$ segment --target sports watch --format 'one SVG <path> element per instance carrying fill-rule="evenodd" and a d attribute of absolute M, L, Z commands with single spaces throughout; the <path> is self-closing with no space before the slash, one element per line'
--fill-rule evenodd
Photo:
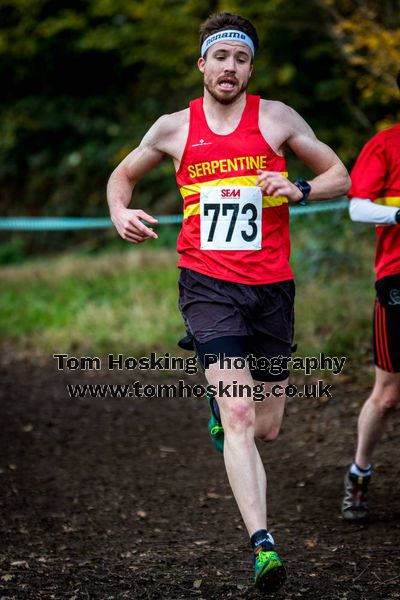
<path fill-rule="evenodd" d="M 299 178 L 294 183 L 294 184 L 303 194 L 303 198 L 302 196 L 301 200 L 296 202 L 297 204 L 305 206 L 306 205 L 306 201 L 309 195 L 311 190 L 311 186 L 310 185 L 305 179 Z"/>
<path fill-rule="evenodd" d="M 395 220 L 396 224 L 400 224 L 400 208 L 395 214 Z"/>

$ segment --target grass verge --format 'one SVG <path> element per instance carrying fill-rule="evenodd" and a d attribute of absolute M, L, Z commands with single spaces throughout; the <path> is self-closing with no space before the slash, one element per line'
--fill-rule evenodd
<path fill-rule="evenodd" d="M 48 353 L 103 354 L 119 352 L 133 354 L 176 350 L 176 341 L 185 331 L 177 306 L 177 255 L 173 249 L 147 249 L 142 247 L 133 247 L 127 252 L 110 252 L 94 256 L 85 256 L 73 254 L 45 259 L 28 260 L 20 265 L 1 266 L 0 336 L 4 344 L 30 352 Z M 353 226 L 343 214 L 333 214 L 297 219 L 292 226 L 292 260 L 297 284 L 296 315 L 296 340 L 299 345 L 299 354 L 308 355 L 321 352 L 352 357 L 355 362 L 370 355 L 373 290 L 373 266 L 374 236 L 372 227 Z"/>

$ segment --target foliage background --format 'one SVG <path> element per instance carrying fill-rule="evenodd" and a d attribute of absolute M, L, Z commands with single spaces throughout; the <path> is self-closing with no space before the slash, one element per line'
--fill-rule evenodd
<path fill-rule="evenodd" d="M 186 107 L 190 99 L 202 94 L 202 79 L 195 65 L 198 55 L 198 26 L 210 13 L 225 10 L 242 14 L 256 23 L 261 42 L 249 91 L 290 104 L 310 122 L 319 137 L 333 147 L 350 169 L 363 143 L 376 131 L 399 120 L 399 97 L 395 79 L 400 65 L 400 0 L 305 0 L 299 3 L 292 0 L 0 0 L 0 209 L 2 215 L 63 216 L 105 216 L 105 186 L 111 170 L 133 148 L 157 116 Z M 114 231 L 0 233 L 0 264 L 23 263 L 0 268 L 1 289 L 0 338 L 24 349 L 73 351 L 173 347 L 183 328 L 176 306 L 176 258 L 173 251 L 161 249 L 174 247 L 177 227 L 162 227 L 157 243 L 140 250 L 120 240 Z M 369 355 L 370 308 L 372 297 L 374 228 L 352 225 L 344 211 L 300 218 L 292 224 L 293 262 L 299 292 L 296 311 L 297 331 L 303 353 L 322 348 L 332 352 L 348 352 L 357 359 Z M 138 185 L 138 204 L 156 214 L 180 213 L 181 208 L 170 162 L 165 162 Z M 289 156 L 290 176 L 306 175 L 302 166 Z M 72 248 L 75 254 L 49 259 L 48 253 Z M 45 263 L 27 256 L 45 252 Z M 89 258 L 86 254 L 102 249 L 106 254 Z"/>
<path fill-rule="evenodd" d="M 235 0 L 225 1 L 193 0 L 0 0 L 0 207 L 3 215 L 105 215 L 105 185 L 111 170 L 139 141 L 152 122 L 161 114 L 184 108 L 190 99 L 202 94 L 201 77 L 196 67 L 199 24 L 212 12 L 226 10 L 243 14 L 256 24 L 261 42 L 250 91 L 289 103 L 310 122 L 320 137 L 334 147 L 349 168 L 366 139 L 377 130 L 399 119 L 399 105 L 395 77 L 400 64 L 400 0 L 367 1 L 347 0 Z M 176 213 L 180 208 L 171 166 L 168 161 L 140 184 L 140 205 L 159 213 Z M 295 163 L 291 172 L 296 175 L 302 170 Z"/>

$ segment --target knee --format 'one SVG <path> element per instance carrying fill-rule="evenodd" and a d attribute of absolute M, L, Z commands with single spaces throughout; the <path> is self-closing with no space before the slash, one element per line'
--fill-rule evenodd
<path fill-rule="evenodd" d="M 271 425 L 267 430 L 258 432 L 256 434 L 257 439 L 263 442 L 270 442 L 275 440 L 278 438 L 280 431 L 280 425 Z"/>
<path fill-rule="evenodd" d="M 400 395 L 398 390 L 388 386 L 374 392 L 372 399 L 377 408 L 382 415 L 385 415 L 391 412 L 400 402 Z"/>
<path fill-rule="evenodd" d="M 227 405 L 226 415 L 224 425 L 225 429 L 237 432 L 244 431 L 251 427 L 254 427 L 255 416 L 253 407 L 250 403 L 246 403 L 241 401 L 235 402 Z"/>
<path fill-rule="evenodd" d="M 387 393 L 383 395 L 382 395 L 379 400 L 379 407 L 382 413 L 385 414 L 391 412 L 399 403 L 399 398 L 398 396 L 394 394 Z"/>

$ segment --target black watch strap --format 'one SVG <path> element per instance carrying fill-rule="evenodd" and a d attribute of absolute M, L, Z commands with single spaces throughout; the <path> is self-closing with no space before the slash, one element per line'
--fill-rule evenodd
<path fill-rule="evenodd" d="M 398 224 L 400 224 L 400 208 L 395 214 L 395 222 Z"/>
<path fill-rule="evenodd" d="M 301 200 L 296 202 L 298 203 L 296 204 L 303 204 L 307 200 L 311 190 L 311 187 L 308 181 L 304 180 L 306 179 L 298 178 L 294 183 L 295 186 L 298 187 L 303 194 L 303 196 Z"/>

